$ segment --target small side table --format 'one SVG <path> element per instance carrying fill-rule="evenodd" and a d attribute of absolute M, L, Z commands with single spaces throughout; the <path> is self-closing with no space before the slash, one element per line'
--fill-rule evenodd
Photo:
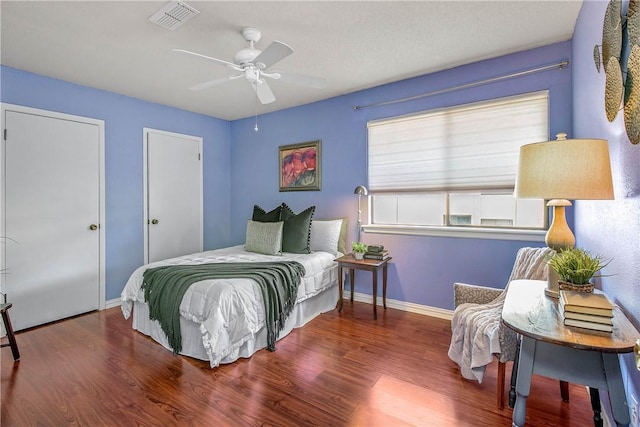
<path fill-rule="evenodd" d="M 619 426 L 627 426 L 630 421 L 622 375 L 617 354 L 633 352 L 636 338 L 639 333 L 619 308 L 614 308 L 613 325 L 612 333 L 585 330 L 564 325 L 562 312 L 557 301 L 547 297 L 545 293 L 546 281 L 526 280 L 515 280 L 510 282 L 503 307 L 502 316 L 505 325 L 521 335 L 516 384 L 516 399 L 513 414 L 513 426 L 524 426 L 526 417 L 526 405 L 530 390 L 532 374 L 537 374 L 563 381 L 589 386 L 595 422 L 600 418 L 600 404 L 597 390 L 607 390 L 615 423 Z"/>
<path fill-rule="evenodd" d="M 373 318 L 377 321 L 377 294 L 378 270 L 382 268 L 383 280 L 383 287 L 382 291 L 384 309 L 386 309 L 387 270 L 388 263 L 392 258 L 390 257 L 384 260 L 367 259 L 357 260 L 352 254 L 348 254 L 334 260 L 338 263 L 339 298 L 338 305 L 338 310 L 341 311 L 343 306 L 343 268 L 349 268 L 351 291 L 351 302 L 353 302 L 354 294 L 355 269 L 372 271 L 373 303 Z"/>

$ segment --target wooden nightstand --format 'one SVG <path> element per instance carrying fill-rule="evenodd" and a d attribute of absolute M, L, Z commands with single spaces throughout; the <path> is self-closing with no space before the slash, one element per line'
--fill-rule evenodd
<path fill-rule="evenodd" d="M 386 309 L 387 270 L 388 263 L 392 258 L 390 257 L 384 260 L 367 259 L 359 260 L 355 259 L 351 253 L 334 260 L 338 263 L 339 296 L 338 309 L 341 312 L 343 304 L 343 268 L 349 268 L 351 291 L 351 302 L 353 302 L 355 273 L 356 269 L 372 271 L 373 315 L 374 319 L 377 319 L 377 288 L 378 270 L 382 268 L 383 280 L 383 287 L 382 291 L 384 309 Z"/>

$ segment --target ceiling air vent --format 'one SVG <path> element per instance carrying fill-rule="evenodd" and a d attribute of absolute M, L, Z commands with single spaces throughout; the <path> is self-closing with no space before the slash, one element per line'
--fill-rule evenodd
<path fill-rule="evenodd" d="M 171 1 L 155 13 L 149 18 L 150 21 L 170 30 L 174 30 L 195 16 L 200 13 L 198 10 L 180 1 Z"/>

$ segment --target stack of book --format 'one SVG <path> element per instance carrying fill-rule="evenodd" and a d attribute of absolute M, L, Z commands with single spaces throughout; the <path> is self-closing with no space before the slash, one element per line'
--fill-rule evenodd
<path fill-rule="evenodd" d="M 364 255 L 364 259 L 384 260 L 389 258 L 388 250 L 385 250 L 383 245 L 375 244 L 377 245 L 368 245 L 367 250 Z"/>
<path fill-rule="evenodd" d="M 598 293 L 587 293 L 561 290 L 560 293 L 559 303 L 560 309 L 563 315 L 565 325 L 600 331 L 609 332 L 613 332 L 613 311 L 614 307 L 604 294 Z"/>

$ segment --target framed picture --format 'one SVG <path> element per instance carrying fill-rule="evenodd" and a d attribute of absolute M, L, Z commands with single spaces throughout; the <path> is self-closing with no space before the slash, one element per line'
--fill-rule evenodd
<path fill-rule="evenodd" d="M 283 146 L 279 146 L 279 191 L 319 191 L 321 188 L 321 140 Z"/>

